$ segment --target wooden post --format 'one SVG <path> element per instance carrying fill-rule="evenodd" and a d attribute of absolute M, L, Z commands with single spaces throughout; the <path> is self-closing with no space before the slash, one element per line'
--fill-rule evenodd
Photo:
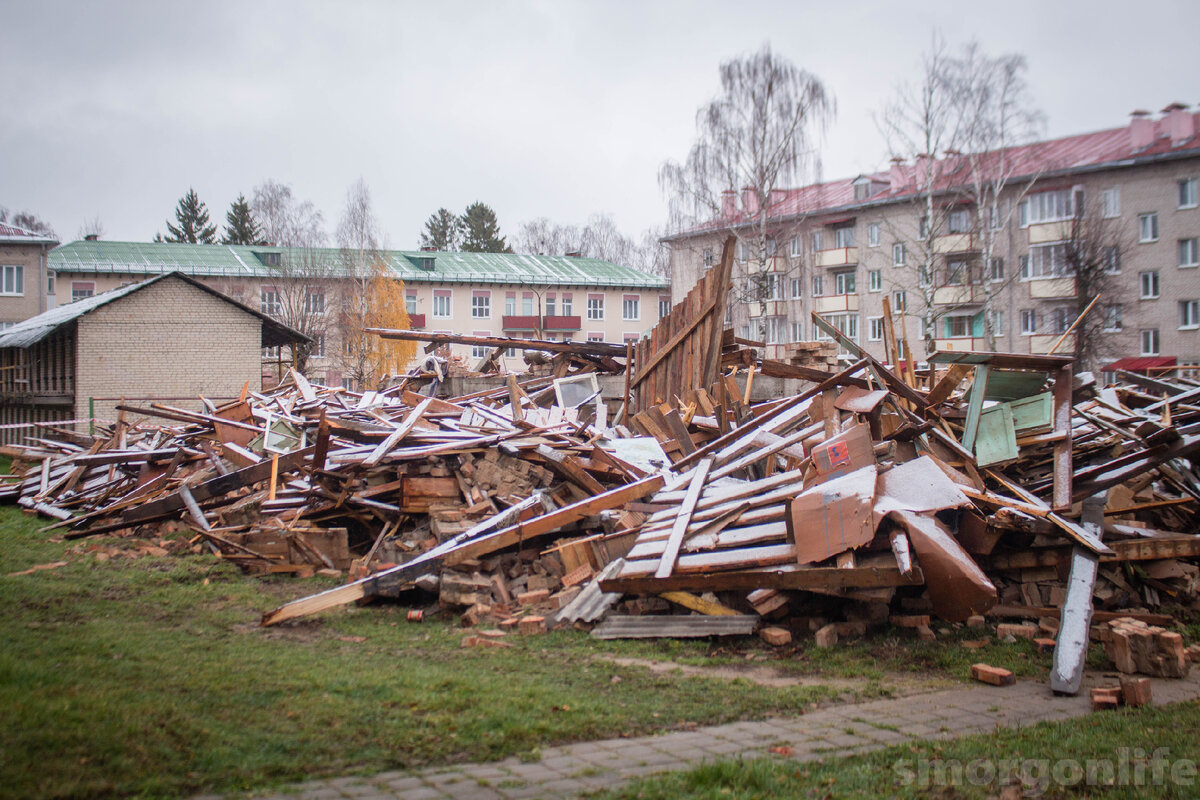
<path fill-rule="evenodd" d="M 629 408 L 631 400 L 631 374 L 633 367 L 633 341 L 626 341 L 626 358 L 624 388 L 624 403 L 620 420 L 620 424 L 625 424 L 629 417 Z"/>

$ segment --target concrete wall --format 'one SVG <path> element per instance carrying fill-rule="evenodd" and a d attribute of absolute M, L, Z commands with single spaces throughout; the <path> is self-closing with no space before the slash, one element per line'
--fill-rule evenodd
<path fill-rule="evenodd" d="M 76 355 L 76 418 L 88 417 L 88 397 L 97 398 L 94 413 L 100 419 L 115 420 L 119 398 L 179 398 L 162 401 L 180 407 L 199 408 L 198 394 L 212 399 L 236 397 L 247 380 L 255 391 L 261 387 L 261 320 L 181 280 L 166 279 L 82 317 L 78 323 Z"/>

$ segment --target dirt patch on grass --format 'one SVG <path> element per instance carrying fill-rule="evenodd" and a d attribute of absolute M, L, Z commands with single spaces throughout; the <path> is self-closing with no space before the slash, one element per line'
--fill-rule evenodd
<path fill-rule="evenodd" d="M 905 696 L 934 690 L 943 687 L 945 682 L 932 677 L 899 673 L 886 675 L 882 682 L 868 678 L 850 678 L 816 674 L 801 675 L 781 670 L 769 665 L 748 663 L 701 667 L 664 660 L 598 655 L 597 659 L 617 665 L 643 667 L 655 674 L 674 674 L 686 677 L 699 677 L 722 680 L 744 680 L 761 686 L 777 688 L 801 686 L 820 686 L 851 694 L 880 683 L 888 688 L 893 696 Z"/>

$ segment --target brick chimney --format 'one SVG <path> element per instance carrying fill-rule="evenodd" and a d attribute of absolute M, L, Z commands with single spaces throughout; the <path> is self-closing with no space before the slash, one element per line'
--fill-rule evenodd
<path fill-rule="evenodd" d="M 889 178 L 891 191 L 895 192 L 901 190 L 907 186 L 908 181 L 907 171 L 905 167 L 905 159 L 898 157 L 891 158 L 891 164 Z"/>
<path fill-rule="evenodd" d="M 759 204 L 757 192 L 751 187 L 743 187 L 741 192 L 742 206 L 746 214 L 751 215 L 758 213 L 759 209 Z"/>
<path fill-rule="evenodd" d="M 1150 146 L 1154 141 L 1156 126 L 1155 121 L 1150 118 L 1150 112 L 1143 110 L 1136 110 L 1131 113 L 1130 132 L 1130 145 L 1135 150 L 1141 150 Z"/>
<path fill-rule="evenodd" d="M 1186 105 L 1177 102 L 1169 105 L 1163 109 L 1164 116 L 1162 120 L 1163 126 L 1174 147 L 1193 138 L 1196 134 L 1194 114 L 1190 113 Z"/>
<path fill-rule="evenodd" d="M 914 160 L 913 177 L 918 187 L 922 186 L 928 178 L 932 157 L 928 154 L 918 154 Z"/>
<path fill-rule="evenodd" d="M 420 247 L 420 252 L 436 252 L 436 248 L 432 246 L 428 245 L 424 245 Z"/>
<path fill-rule="evenodd" d="M 733 189 L 723 190 L 721 197 L 721 214 L 722 218 L 734 218 L 737 214 L 737 194 Z"/>

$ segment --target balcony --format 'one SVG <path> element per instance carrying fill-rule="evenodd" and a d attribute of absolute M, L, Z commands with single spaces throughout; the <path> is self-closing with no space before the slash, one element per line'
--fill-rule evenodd
<path fill-rule="evenodd" d="M 978 337 L 957 337 L 953 338 L 944 338 L 934 339 L 934 349 L 939 352 L 976 351 L 982 351 L 987 350 L 986 339 Z"/>
<path fill-rule="evenodd" d="M 934 238 L 932 243 L 934 254 L 946 254 L 970 252 L 976 252 L 980 250 L 980 246 L 976 236 L 970 233 L 961 233 L 939 236 Z"/>
<path fill-rule="evenodd" d="M 985 293 L 982 287 L 975 285 L 953 285 L 935 289 L 932 299 L 933 305 L 977 305 L 985 302 Z"/>
<path fill-rule="evenodd" d="M 747 302 L 747 313 L 749 317 L 754 318 L 765 316 L 775 316 L 786 315 L 787 311 L 787 307 L 784 301 L 780 300 L 767 300 L 763 301 L 755 300 L 751 300 Z"/>
<path fill-rule="evenodd" d="M 550 331 L 577 331 L 581 330 L 581 316 L 552 316 L 543 316 L 543 330 Z M 505 318 L 506 327 L 508 318 Z"/>
<path fill-rule="evenodd" d="M 410 328 L 413 330 L 421 330 L 426 328 L 426 314 L 409 314 Z"/>
<path fill-rule="evenodd" d="M 505 331 L 534 331 L 538 329 L 539 317 L 535 315 L 504 315 L 502 318 L 502 326 Z"/>
<path fill-rule="evenodd" d="M 815 255 L 815 262 L 817 267 L 829 267 L 850 266 L 858 264 L 858 247 L 843 247 L 817 251 Z"/>
<path fill-rule="evenodd" d="M 1029 245 L 1041 244 L 1062 241 L 1070 238 L 1070 222 L 1052 222 L 1050 223 L 1033 224 L 1028 226 Z"/>
<path fill-rule="evenodd" d="M 813 298 L 813 310 L 820 314 L 832 313 L 855 312 L 859 311 L 859 299 L 857 295 L 834 295 Z"/>
<path fill-rule="evenodd" d="M 1028 282 L 1031 297 L 1037 299 L 1071 298 L 1076 296 L 1076 286 L 1074 278 L 1062 278 L 1036 279 Z"/>
<path fill-rule="evenodd" d="M 1036 334 L 1028 337 L 1031 354 L 1047 354 L 1062 335 L 1058 334 Z M 1071 333 L 1055 353 L 1059 355 L 1070 354 L 1074 352 L 1075 346 L 1075 334 Z"/>

